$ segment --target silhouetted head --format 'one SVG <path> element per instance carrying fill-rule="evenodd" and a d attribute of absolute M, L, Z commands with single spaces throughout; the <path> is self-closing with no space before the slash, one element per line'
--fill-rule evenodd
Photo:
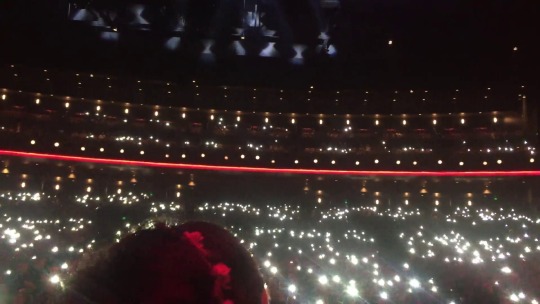
<path fill-rule="evenodd" d="M 86 265 L 79 269 L 68 285 L 67 303 L 199 303 L 224 304 L 261 303 L 261 298 L 264 294 L 264 283 L 256 265 L 250 254 L 231 233 L 216 225 L 203 222 L 191 222 L 178 226 L 157 225 L 154 229 L 142 230 L 127 236 L 109 248 L 96 253 Z"/>

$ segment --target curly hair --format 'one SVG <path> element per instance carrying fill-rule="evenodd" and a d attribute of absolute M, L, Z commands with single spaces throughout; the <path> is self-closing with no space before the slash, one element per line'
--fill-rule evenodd
<path fill-rule="evenodd" d="M 196 303 L 221 304 L 230 301 L 236 304 L 260 303 L 264 288 L 264 283 L 257 266 L 250 254 L 236 239 L 232 234 L 219 226 L 204 222 L 189 222 L 179 226 L 167 226 L 161 223 L 153 229 L 142 230 L 127 236 L 118 243 L 93 255 L 89 264 L 80 268 L 68 284 L 68 291 L 64 303 Z M 224 296 L 217 296 L 215 291 L 216 281 L 213 265 L 223 264 L 230 268 L 230 276 Z M 204 253 L 185 234 L 198 231 L 203 237 Z"/>

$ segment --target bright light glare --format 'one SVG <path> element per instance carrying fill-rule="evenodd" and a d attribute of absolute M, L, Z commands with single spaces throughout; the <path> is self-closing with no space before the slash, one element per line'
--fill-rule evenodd
<path fill-rule="evenodd" d="M 52 284 L 56 284 L 60 283 L 60 277 L 57 275 L 52 275 L 54 276 L 50 277 L 50 281 Z"/>
<path fill-rule="evenodd" d="M 346 292 L 347 294 L 352 297 L 356 297 L 359 296 L 359 292 L 355 285 L 349 285 L 348 287 L 347 285 Z"/>
<path fill-rule="evenodd" d="M 297 291 L 297 287 L 293 284 L 292 284 L 288 286 L 288 290 L 289 292 L 294 293 Z"/>
<path fill-rule="evenodd" d="M 420 286 L 420 282 L 416 279 L 411 279 L 409 283 L 411 287 L 415 288 L 419 288 Z"/>

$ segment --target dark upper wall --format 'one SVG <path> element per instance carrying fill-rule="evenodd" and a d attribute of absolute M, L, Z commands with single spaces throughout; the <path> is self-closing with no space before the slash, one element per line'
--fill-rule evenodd
<path fill-rule="evenodd" d="M 206 80 L 212 84 L 303 87 L 313 84 L 335 88 L 354 88 L 360 85 L 372 89 L 402 89 L 412 87 L 424 87 L 431 89 L 443 87 L 456 88 L 527 84 L 536 80 L 538 44 L 535 39 L 538 35 L 538 27 L 534 25 L 536 4 L 532 1 L 523 0 L 511 1 L 362 1 L 342 0 L 340 9 L 328 13 L 327 20 L 331 25 L 329 33 L 338 51 L 336 58 L 316 57 L 307 58 L 303 66 L 290 65 L 286 60 L 227 56 L 210 66 L 199 62 L 202 47 L 200 39 L 210 34 L 206 30 L 196 31 L 184 40 L 187 46 L 176 52 L 169 52 L 163 49 L 162 37 L 155 32 L 130 32 L 114 43 L 102 41 L 94 29 L 66 22 L 66 0 L 46 1 L 22 0 L 2 3 L 0 7 L 1 33 L 4 41 L 1 59 L 4 63 L 23 63 L 41 66 L 51 66 L 135 75 L 143 77 L 170 79 L 187 82 L 194 78 Z M 306 22 L 313 25 L 314 19 L 303 0 L 281 2 L 287 23 L 291 25 L 294 40 L 304 42 L 306 36 L 313 36 L 314 26 L 302 26 Z M 206 5 L 192 3 L 188 22 L 207 18 L 210 23 L 218 5 L 213 1 L 205 1 Z M 394 45 L 388 46 L 388 40 L 392 40 Z M 516 45 L 519 51 L 512 51 Z"/>

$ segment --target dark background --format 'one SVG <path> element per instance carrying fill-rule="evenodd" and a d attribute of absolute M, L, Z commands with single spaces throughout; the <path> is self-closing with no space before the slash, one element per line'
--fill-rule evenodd
<path fill-rule="evenodd" d="M 274 87 L 287 86 L 302 87 L 315 84 L 319 87 L 394 89 L 417 87 L 433 89 L 495 87 L 536 84 L 538 80 L 539 27 L 538 22 L 540 2 L 532 0 L 392 0 L 341 0 L 340 8 L 325 17 L 330 25 L 329 34 L 338 51 L 337 57 L 315 56 L 306 58 L 305 64 L 300 66 L 291 64 L 285 59 L 271 58 L 226 56 L 213 64 L 204 64 L 199 59 L 205 33 L 196 33 L 183 40 L 183 48 L 172 53 L 163 48 L 163 38 L 160 33 L 153 32 L 127 31 L 115 42 L 102 41 L 94 28 L 68 21 L 66 17 L 67 0 L 26 0 L 0 2 L 1 63 L 63 68 L 107 73 L 139 75 L 151 79 L 166 79 L 183 83 L 195 78 L 211 84 L 224 84 Z M 289 0 L 280 2 L 293 31 L 295 41 L 303 42 L 316 34 L 315 19 L 304 0 Z M 217 6 L 216 1 L 192 1 L 187 21 L 203 23 L 212 18 Z M 394 45 L 387 45 L 390 39 Z"/>

